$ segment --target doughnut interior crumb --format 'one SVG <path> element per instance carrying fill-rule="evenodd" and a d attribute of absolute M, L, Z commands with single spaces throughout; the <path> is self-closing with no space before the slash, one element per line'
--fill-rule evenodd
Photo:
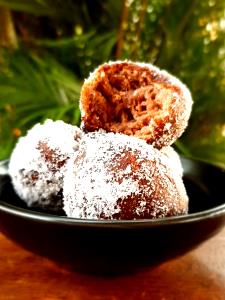
<path fill-rule="evenodd" d="M 148 64 L 125 62 L 116 62 L 102 65 L 85 81 L 81 93 L 81 106 L 83 126 L 86 131 L 94 131 L 101 128 L 107 131 L 123 133 L 127 135 L 132 135 L 145 140 L 149 143 L 159 148 L 169 145 L 181 134 L 186 126 L 190 113 L 192 101 L 190 94 L 185 86 L 177 79 L 168 73 Z"/>

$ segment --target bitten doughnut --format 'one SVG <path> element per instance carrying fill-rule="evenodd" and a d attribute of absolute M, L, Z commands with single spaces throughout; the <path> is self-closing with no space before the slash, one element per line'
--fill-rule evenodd
<path fill-rule="evenodd" d="M 63 194 L 64 209 L 67 216 L 76 218 L 87 219 L 104 219 L 119 220 L 150 219 L 186 214 L 188 210 L 188 198 L 180 175 L 174 171 L 167 156 L 138 138 L 128 136 L 123 134 L 99 132 L 85 134 L 81 139 L 79 149 L 74 158 L 69 161 L 64 179 Z"/>
<path fill-rule="evenodd" d="M 99 129 L 103 129 L 109 132 L 121 133 L 137 137 L 146 141 L 159 149 L 165 146 L 171 145 L 183 132 L 187 126 L 192 106 L 192 97 L 187 87 L 179 80 L 165 71 L 161 70 L 151 64 L 128 62 L 130 61 L 118 61 L 104 64 L 98 67 L 85 81 L 82 88 L 80 102 L 83 129 L 88 132 L 95 131 Z"/>
<path fill-rule="evenodd" d="M 37 124 L 31 129 L 30 129 L 25 137 L 20 138 L 11 156 L 9 166 L 9 171 L 15 191 L 20 197 L 20 198 L 26 202 L 28 206 L 41 208 L 56 211 L 62 208 L 62 184 L 67 161 L 74 153 L 77 150 L 79 141 L 81 137 L 81 132 L 78 127 L 67 124 L 62 121 L 56 121 L 48 120 L 43 124 Z"/>

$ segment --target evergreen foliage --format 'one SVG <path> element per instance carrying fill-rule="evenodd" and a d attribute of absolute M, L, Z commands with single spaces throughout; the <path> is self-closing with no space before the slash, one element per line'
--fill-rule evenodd
<path fill-rule="evenodd" d="M 83 81 L 96 66 L 110 59 L 130 59 L 153 63 L 177 76 L 187 84 L 191 91 L 195 102 L 191 119 L 188 128 L 183 136 L 176 144 L 177 149 L 184 155 L 203 160 L 225 167 L 225 6 L 225 2 L 221 0 L 209 0 L 205 1 L 187 0 L 182 1 L 176 0 L 109 0 L 105 1 L 95 0 L 58 0 L 54 1 L 50 0 L 0 0 L 0 13 L 6 11 L 10 13 L 12 26 L 6 18 L 1 20 L 0 39 L 0 160 L 8 157 L 18 137 L 34 124 L 47 118 L 60 119 L 76 124 L 80 123 L 80 114 L 78 105 L 80 88 Z M 8 47 L 5 42 L 5 36 L 9 37 Z M 9 39 L 14 36 L 14 41 Z"/>

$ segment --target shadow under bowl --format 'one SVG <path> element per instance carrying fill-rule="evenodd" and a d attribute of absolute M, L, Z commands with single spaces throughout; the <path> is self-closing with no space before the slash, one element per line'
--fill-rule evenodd
<path fill-rule="evenodd" d="M 18 198 L 13 190 L 10 179 L 7 175 L 0 175 L 0 230 L 8 237 L 28 250 L 56 261 L 62 266 L 78 271 L 99 274 L 114 274 L 131 272 L 141 268 L 151 266 L 185 253 L 217 233 L 223 226 L 225 222 L 225 194 L 224 190 L 225 176 L 224 170 L 209 164 L 188 159 L 181 157 L 184 170 L 184 181 L 190 201 L 188 215 L 151 220 L 118 221 L 90 220 L 75 219 L 39 211 L 26 207 L 25 203 Z M 7 170 L 7 161 L 2 161 L 0 165 L 0 170 Z"/>

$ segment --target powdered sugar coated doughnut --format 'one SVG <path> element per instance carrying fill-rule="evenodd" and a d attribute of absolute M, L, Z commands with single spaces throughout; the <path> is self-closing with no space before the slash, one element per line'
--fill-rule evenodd
<path fill-rule="evenodd" d="M 61 193 L 64 174 L 67 161 L 74 153 L 78 147 L 78 142 L 81 136 L 81 132 L 78 127 L 67 124 L 62 121 L 56 121 L 48 120 L 43 124 L 37 124 L 31 129 L 30 129 L 25 137 L 20 138 L 11 155 L 9 166 L 9 173 L 11 177 L 14 188 L 18 195 L 26 202 L 28 206 L 34 206 L 56 210 L 62 205 L 62 197 Z"/>
<path fill-rule="evenodd" d="M 128 219 L 159 218 L 187 213 L 188 207 L 188 198 L 180 175 L 172 169 L 168 157 L 142 140 L 122 134 L 118 134 L 101 132 L 95 132 L 84 135 L 80 142 L 79 150 L 73 160 L 71 159 L 67 166 L 67 170 L 65 174 L 63 191 L 64 195 L 64 209 L 68 217 L 86 219 Z"/>

